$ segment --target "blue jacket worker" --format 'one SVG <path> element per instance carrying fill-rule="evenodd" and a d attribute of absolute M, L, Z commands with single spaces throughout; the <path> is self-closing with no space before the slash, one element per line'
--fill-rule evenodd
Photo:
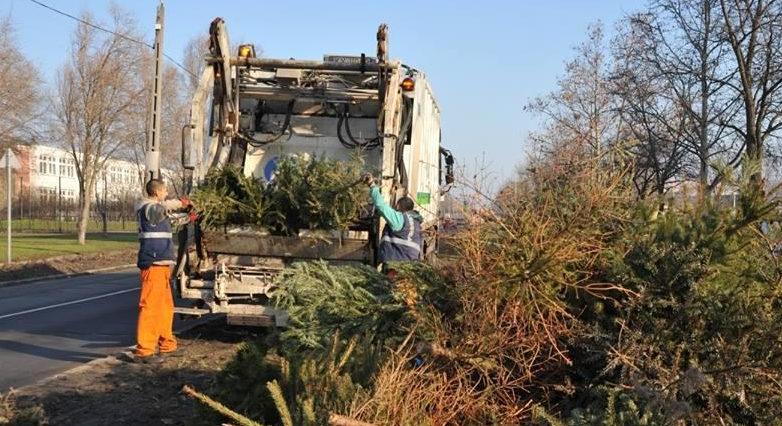
<path fill-rule="evenodd" d="M 385 220 L 386 224 L 383 229 L 379 249 L 379 261 L 382 263 L 398 261 L 419 261 L 422 256 L 422 245 L 421 224 L 423 219 L 419 213 L 414 210 L 415 205 L 412 199 L 406 196 L 398 200 L 396 204 L 396 209 L 392 208 L 383 198 L 380 192 L 380 188 L 376 185 L 371 174 L 365 174 L 364 181 L 370 188 L 370 196 L 376 209 Z"/>

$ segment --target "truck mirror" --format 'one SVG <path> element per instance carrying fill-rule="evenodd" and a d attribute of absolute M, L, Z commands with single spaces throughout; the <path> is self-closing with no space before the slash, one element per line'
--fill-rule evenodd
<path fill-rule="evenodd" d="M 189 170 L 194 170 L 195 166 L 192 160 L 192 148 L 191 139 L 189 136 L 190 132 L 188 131 L 193 127 L 188 124 L 182 127 L 181 150 L 181 162 L 184 169 Z"/>
<path fill-rule="evenodd" d="M 441 147 L 440 149 L 440 153 L 443 158 L 445 162 L 445 182 L 449 185 L 454 183 L 455 181 L 453 166 L 454 166 L 454 159 L 452 153 L 448 150 Z"/>

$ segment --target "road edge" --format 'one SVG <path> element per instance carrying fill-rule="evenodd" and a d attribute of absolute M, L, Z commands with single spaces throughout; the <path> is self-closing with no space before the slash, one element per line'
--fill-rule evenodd
<path fill-rule="evenodd" d="M 136 266 L 135 264 L 126 264 L 124 265 L 114 266 L 89 270 L 80 272 L 71 273 L 55 274 L 38 277 L 33 277 L 19 280 L 7 281 L 0 281 L 0 288 L 32 283 L 62 279 L 96 274 L 98 273 L 109 272 L 126 269 L 130 269 Z"/>
<path fill-rule="evenodd" d="M 45 386 L 50 383 L 56 381 L 73 374 L 89 370 L 99 365 L 105 364 L 118 365 L 127 362 L 119 358 L 124 354 L 131 355 L 135 346 L 130 346 L 118 351 L 106 354 L 102 357 L 94 359 L 85 363 L 41 379 L 33 383 L 17 388 L 9 388 L 5 393 L 18 392 L 30 387 L 39 386 Z M 174 331 L 175 336 L 219 319 L 225 319 L 225 315 L 219 314 L 210 314 L 197 319 Z"/>

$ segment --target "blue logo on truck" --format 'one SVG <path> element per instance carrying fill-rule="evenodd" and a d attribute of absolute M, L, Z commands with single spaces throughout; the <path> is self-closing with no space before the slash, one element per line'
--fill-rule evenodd
<path fill-rule="evenodd" d="M 263 171 L 264 177 L 267 182 L 270 182 L 273 178 L 278 165 L 278 157 L 273 157 L 265 164 Z"/>

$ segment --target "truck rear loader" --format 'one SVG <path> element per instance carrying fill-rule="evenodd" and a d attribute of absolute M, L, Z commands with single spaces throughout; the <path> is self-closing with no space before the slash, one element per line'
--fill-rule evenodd
<path fill-rule="evenodd" d="M 392 204 L 401 196 L 411 196 L 423 218 L 423 257 L 430 258 L 436 250 L 440 199 L 446 187 L 452 183 L 453 157 L 441 146 L 440 111 L 425 73 L 388 57 L 387 26 L 381 25 L 377 31 L 377 55 L 325 55 L 322 61 L 256 57 L 254 45 L 240 45 L 236 56 L 231 55 L 225 23 L 219 17 L 211 23 L 209 53 L 191 105 L 190 122 L 182 129 L 182 157 L 187 191 L 202 184 L 209 170 L 231 164 L 240 167 L 246 175 L 270 181 L 281 158 L 288 155 L 308 155 L 346 161 L 359 154 L 368 170 L 380 170 L 379 183 L 384 198 Z M 274 278 L 290 261 L 322 259 L 331 262 L 362 262 L 375 266 L 383 221 L 370 212 L 346 229 L 315 237 L 308 230 L 292 236 L 281 236 L 241 226 L 210 229 L 197 223 L 182 227 L 177 234 L 179 249 L 175 277 L 179 297 L 196 300 L 196 308 L 177 308 L 177 312 L 185 314 L 226 313 L 229 323 L 252 325 L 285 325 L 286 315 L 265 303 L 274 287 Z"/>

